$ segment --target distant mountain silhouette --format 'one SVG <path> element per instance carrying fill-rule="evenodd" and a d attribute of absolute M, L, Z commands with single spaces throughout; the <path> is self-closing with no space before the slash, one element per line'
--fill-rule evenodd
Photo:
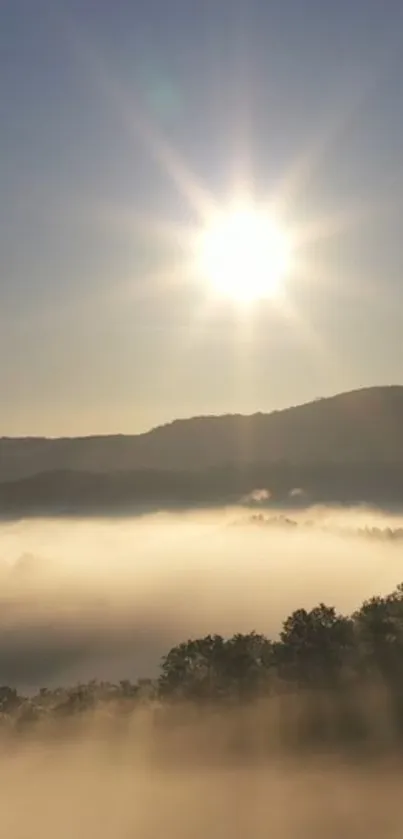
<path fill-rule="evenodd" d="M 36 438 L 4 438 L 0 440 L 0 516 L 11 517 L 30 515 L 115 515 L 152 510 L 255 502 L 256 497 L 271 506 L 291 507 L 317 503 L 355 504 L 365 502 L 390 509 L 403 506 L 403 387 L 393 386 L 355 391 L 266 415 L 203 417 L 176 421 L 143 434 L 54 439 Z"/>
<path fill-rule="evenodd" d="M 95 473 L 143 470 L 190 472 L 220 467 L 244 466 L 250 464 L 266 465 L 284 462 L 294 465 L 347 464 L 403 464 L 403 386 L 369 388 L 346 393 L 268 414 L 210 416 L 179 420 L 139 435 L 113 435 L 58 439 L 36 438 L 0 438 L 0 481 L 18 480 L 43 472 L 61 471 Z"/>

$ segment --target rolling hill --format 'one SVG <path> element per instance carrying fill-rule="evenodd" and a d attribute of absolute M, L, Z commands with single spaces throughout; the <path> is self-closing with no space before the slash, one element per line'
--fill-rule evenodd
<path fill-rule="evenodd" d="M 111 435 L 76 438 L 0 438 L 0 481 L 17 481 L 43 472 L 64 471 L 87 473 L 133 472 L 139 470 L 158 470 L 164 472 L 191 472 L 220 467 L 252 464 L 267 465 L 286 461 L 292 465 L 349 464 L 403 464 L 403 386 L 369 388 L 346 393 L 268 414 L 209 416 L 178 420 L 139 435 Z"/>

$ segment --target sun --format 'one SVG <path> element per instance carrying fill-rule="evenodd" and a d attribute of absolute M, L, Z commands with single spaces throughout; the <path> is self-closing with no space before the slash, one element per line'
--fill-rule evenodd
<path fill-rule="evenodd" d="M 198 240 L 197 257 L 198 266 L 202 274 L 212 285 L 215 291 L 240 301 L 250 301 L 277 296 L 281 291 L 286 276 L 290 269 L 292 253 L 291 237 L 268 214 L 252 207 L 245 206 L 219 213 L 202 231 Z"/>

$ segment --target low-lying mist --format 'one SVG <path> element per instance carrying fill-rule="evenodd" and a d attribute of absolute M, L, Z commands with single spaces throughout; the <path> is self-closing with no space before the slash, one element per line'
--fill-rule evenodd
<path fill-rule="evenodd" d="M 271 836 L 284 839 L 400 839 L 402 828 L 400 766 L 379 762 L 375 768 L 328 761 L 275 761 L 270 765 L 189 767 L 170 767 L 149 759 L 145 745 L 140 749 L 132 738 L 117 750 L 110 750 L 88 735 L 73 743 L 55 746 L 45 742 L 18 747 L 0 759 L 0 781 L 2 789 L 2 828 L 7 839 L 72 839 L 174 839 L 243 839 L 250 836 L 261 839 Z M 190 735 L 187 750 L 195 749 Z"/>
<path fill-rule="evenodd" d="M 285 617 L 297 607 L 311 608 L 321 600 L 347 614 L 373 594 L 390 592 L 403 578 L 403 542 L 400 531 L 403 519 L 364 509 L 352 510 L 312 509 L 286 515 L 238 508 L 212 512 L 153 515 L 129 519 L 77 520 L 31 520 L 0 524 L 0 683 L 13 685 L 28 693 L 43 685 L 52 686 L 97 678 L 113 680 L 157 675 L 160 658 L 174 643 L 211 633 L 226 635 L 255 630 L 275 639 Z"/>
<path fill-rule="evenodd" d="M 123 520 L 31 520 L 0 525 L 0 682 L 33 692 L 39 685 L 71 685 L 77 680 L 135 678 L 157 674 L 160 657 L 177 641 L 214 632 L 226 635 L 255 629 L 275 638 L 284 619 L 293 609 L 326 601 L 347 614 L 373 594 L 390 592 L 403 578 L 401 522 L 369 510 L 302 510 L 294 515 L 239 508 L 214 512 L 148 516 Z M 331 697 L 273 694 L 250 703 L 204 706 L 155 700 L 128 704 L 102 705 L 75 715 L 45 714 L 30 725 L 1 727 L 0 786 L 2 791 L 1 832 L 10 839 L 111 839 L 266 839 L 267 835 L 282 839 L 401 839 L 403 823 L 400 785 L 401 759 L 388 698 L 374 685 L 374 693 L 349 697 L 370 721 L 369 743 L 379 743 L 373 752 L 345 750 L 343 742 L 317 750 L 311 738 L 305 750 L 302 720 L 324 717 L 330 736 L 338 713 Z"/>
<path fill-rule="evenodd" d="M 284 839 L 400 839 L 402 828 L 400 766 L 379 764 L 374 768 L 337 763 L 308 761 L 288 763 L 274 762 L 271 766 L 223 767 L 169 768 L 148 760 L 146 748 L 141 756 L 132 739 L 117 752 L 109 752 L 93 738 L 85 737 L 78 743 L 54 747 L 44 743 L 14 749 L 14 753 L 0 759 L 0 781 L 2 789 L 2 828 L 7 839 L 72 839 L 174 839 L 243 839 L 250 836 L 261 839 L 271 836 Z M 193 749 L 191 738 L 187 748 Z"/>

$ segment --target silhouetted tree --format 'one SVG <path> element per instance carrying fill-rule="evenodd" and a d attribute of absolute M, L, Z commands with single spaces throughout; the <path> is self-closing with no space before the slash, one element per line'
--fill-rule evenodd
<path fill-rule="evenodd" d="M 355 626 L 356 634 L 365 671 L 370 675 L 380 674 L 390 687 L 403 691 L 403 585 L 399 585 L 393 593 L 385 597 L 374 597 L 364 602 L 361 608 L 353 615 Z"/>
<path fill-rule="evenodd" d="M 0 713 L 5 714 L 11 714 L 15 712 L 20 706 L 24 700 L 18 694 L 16 689 L 6 686 L 0 686 Z"/>
<path fill-rule="evenodd" d="M 281 643 L 276 649 L 280 675 L 285 679 L 306 687 L 327 687 L 334 686 L 340 682 L 341 677 L 351 660 L 354 649 L 354 626 L 352 620 L 337 614 L 335 608 L 321 604 L 309 611 L 299 609 L 293 612 L 285 621 L 280 635 Z"/>
<path fill-rule="evenodd" d="M 223 657 L 224 682 L 227 694 L 235 695 L 239 698 L 246 699 L 269 689 L 270 676 L 273 671 L 274 664 L 273 651 L 273 644 L 264 636 L 255 632 L 247 634 L 236 634 L 226 642 Z"/>
<path fill-rule="evenodd" d="M 201 639 L 195 640 L 189 640 L 171 649 L 167 655 L 163 658 L 159 686 L 162 695 L 173 695 L 197 699 L 206 699 L 219 695 L 222 686 L 223 660 L 225 645 L 224 639 L 218 635 L 209 635 Z"/>

